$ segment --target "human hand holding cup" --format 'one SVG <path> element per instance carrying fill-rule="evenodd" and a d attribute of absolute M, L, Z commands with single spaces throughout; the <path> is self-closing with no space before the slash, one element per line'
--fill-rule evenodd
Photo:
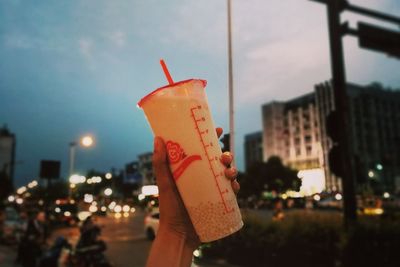
<path fill-rule="evenodd" d="M 201 242 L 208 242 L 222 238 L 235 232 L 242 227 L 243 223 L 231 182 L 225 175 L 226 167 L 221 161 L 222 153 L 211 115 L 205 91 L 206 81 L 195 79 L 174 83 L 165 66 L 162 64 L 168 80 L 170 84 L 154 91 L 142 99 L 138 104 L 143 109 L 155 136 L 162 138 L 168 157 L 169 168 L 174 179 L 181 198 L 195 230 Z M 161 221 L 163 213 L 160 217 Z"/>

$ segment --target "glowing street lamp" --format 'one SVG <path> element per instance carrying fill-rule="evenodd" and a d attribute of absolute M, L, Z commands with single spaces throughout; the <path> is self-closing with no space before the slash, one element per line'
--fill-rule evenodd
<path fill-rule="evenodd" d="M 84 147 L 90 147 L 94 144 L 94 140 L 92 136 L 88 135 L 81 137 L 78 143 L 74 141 L 69 143 L 70 148 L 69 155 L 70 163 L 69 174 L 70 176 L 73 174 L 74 170 L 75 153 L 75 149 L 78 144 L 79 144 Z"/>

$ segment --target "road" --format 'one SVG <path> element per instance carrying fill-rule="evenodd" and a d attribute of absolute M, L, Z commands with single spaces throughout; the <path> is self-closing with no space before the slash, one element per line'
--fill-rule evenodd
<path fill-rule="evenodd" d="M 152 241 L 146 239 L 143 224 L 145 213 L 139 210 L 134 213 L 128 218 L 123 218 L 117 219 L 111 216 L 103 217 L 97 217 L 96 221 L 102 228 L 102 233 L 101 237 L 106 243 L 108 248 L 106 254 L 109 259 L 115 267 L 144 267 L 151 247 Z M 66 237 L 72 244 L 76 243 L 79 237 L 79 233 L 78 228 L 74 227 L 69 228 L 63 228 L 54 232 L 52 239 L 61 235 Z M 220 261 L 219 263 L 209 263 L 193 264 L 192 267 L 225 267 L 232 266 Z"/>

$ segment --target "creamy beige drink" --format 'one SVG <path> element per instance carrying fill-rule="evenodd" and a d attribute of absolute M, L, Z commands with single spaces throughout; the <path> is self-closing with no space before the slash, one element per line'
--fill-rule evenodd
<path fill-rule="evenodd" d="M 194 79 L 177 83 L 158 89 L 141 100 L 138 105 L 143 109 L 155 135 L 162 137 L 167 147 L 169 162 L 176 184 L 197 233 L 202 242 L 207 242 L 222 238 L 235 232 L 241 228 L 243 224 L 236 198 L 229 181 L 224 174 L 225 166 L 220 162 L 221 150 L 204 89 L 207 81 Z"/>

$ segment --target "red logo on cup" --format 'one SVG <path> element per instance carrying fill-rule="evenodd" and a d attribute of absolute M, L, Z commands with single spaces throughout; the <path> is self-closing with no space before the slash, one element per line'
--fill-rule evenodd
<path fill-rule="evenodd" d="M 174 165 L 179 162 L 183 161 L 178 167 L 174 168 L 174 166 L 171 166 L 173 173 L 172 173 L 175 180 L 177 180 L 183 173 L 188 167 L 190 164 L 197 160 L 201 160 L 201 156 L 199 155 L 195 155 L 187 156 L 186 154 L 179 144 L 175 142 L 171 141 L 167 141 L 166 144 L 166 148 L 168 153 L 168 157 L 170 165 Z"/>
<path fill-rule="evenodd" d="M 180 161 L 186 157 L 186 155 L 183 150 L 178 143 L 173 142 L 171 141 L 167 141 L 166 143 L 166 147 L 168 152 L 168 156 L 170 164 L 174 164 Z"/>

